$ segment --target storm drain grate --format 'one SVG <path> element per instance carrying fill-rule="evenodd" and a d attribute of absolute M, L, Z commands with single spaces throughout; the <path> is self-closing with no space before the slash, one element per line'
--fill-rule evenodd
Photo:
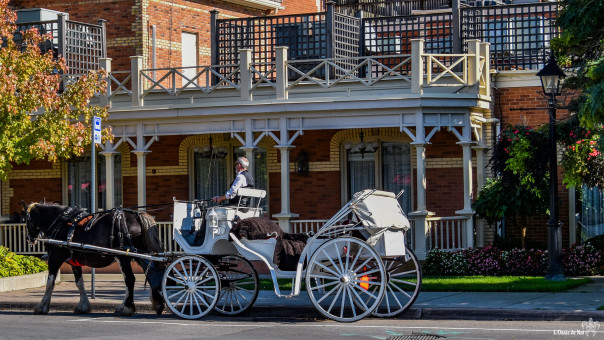
<path fill-rule="evenodd" d="M 413 333 L 408 335 L 395 336 L 387 338 L 387 340 L 431 340 L 445 338 L 444 336 L 433 334 L 417 333 Z"/>

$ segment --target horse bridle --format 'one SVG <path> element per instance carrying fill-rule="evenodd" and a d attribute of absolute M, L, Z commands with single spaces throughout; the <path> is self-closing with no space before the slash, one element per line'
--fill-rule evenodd
<path fill-rule="evenodd" d="M 32 221 L 30 212 L 35 206 L 40 204 L 35 202 L 29 205 L 26 210 L 26 232 L 27 230 L 26 239 L 27 243 L 32 247 L 37 244 L 38 239 L 44 238 L 45 234 L 41 229 L 39 225 L 36 224 Z M 60 213 L 55 220 L 51 224 L 47 231 L 50 233 L 55 227 L 55 226 L 60 219 L 62 215 Z M 31 236 L 29 230 L 30 225 L 35 228 L 39 230 L 38 234 L 34 237 Z"/>

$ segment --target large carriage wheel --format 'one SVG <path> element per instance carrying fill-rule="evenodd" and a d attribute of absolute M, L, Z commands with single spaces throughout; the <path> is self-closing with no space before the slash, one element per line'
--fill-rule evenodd
<path fill-rule="evenodd" d="M 219 300 L 214 309 L 219 313 L 227 315 L 234 315 L 239 314 L 245 311 L 253 305 L 259 293 L 259 280 L 257 272 L 249 261 L 241 256 L 233 255 L 222 256 L 218 261 L 217 268 L 221 284 L 221 291 Z"/>
<path fill-rule="evenodd" d="M 220 283 L 217 272 L 212 264 L 204 258 L 199 256 L 184 256 L 172 262 L 165 272 L 162 285 L 162 291 L 166 304 L 174 314 L 186 319 L 196 319 L 205 315 L 213 309 L 217 303 L 220 291 Z"/>
<path fill-rule="evenodd" d="M 350 322 L 359 320 L 373 312 L 382 299 L 386 284 L 386 276 L 385 269 L 379 256 L 370 246 L 360 239 L 349 237 L 340 237 L 326 242 L 319 247 L 312 256 L 309 262 L 306 273 L 306 286 L 308 294 L 312 302 L 319 312 L 325 316 L 334 320 L 344 322 Z"/>
<path fill-rule="evenodd" d="M 395 316 L 408 310 L 415 301 L 420 293 L 422 277 L 421 267 L 414 252 L 407 247 L 405 256 L 387 257 L 383 257 L 382 261 L 386 269 L 388 282 L 383 300 L 373 314 L 379 317 L 390 317 Z"/>

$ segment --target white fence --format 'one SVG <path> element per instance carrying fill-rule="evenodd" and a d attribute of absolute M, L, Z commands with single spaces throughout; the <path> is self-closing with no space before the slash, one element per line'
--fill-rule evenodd
<path fill-rule="evenodd" d="M 46 252 L 43 243 L 38 243 L 32 247 L 27 244 L 26 239 L 27 232 L 25 223 L 11 223 L 9 224 L 0 224 L 0 245 L 9 249 L 9 250 L 18 254 L 31 255 L 38 254 L 42 254 Z"/>
<path fill-rule="evenodd" d="M 40 255 L 46 253 L 43 243 L 38 242 L 35 246 L 31 247 L 27 244 L 26 239 L 27 232 L 25 223 L 12 223 L 10 224 L 0 224 L 0 245 L 9 249 L 9 250 L 18 254 L 27 255 Z M 175 252 L 183 251 L 174 240 L 172 234 L 172 222 L 157 222 L 159 233 L 159 237 L 163 245 L 166 252 L 174 251 Z"/>
<path fill-rule="evenodd" d="M 426 236 L 429 249 L 438 248 L 442 250 L 447 250 L 451 251 L 463 249 L 466 247 L 467 241 L 465 235 L 467 235 L 466 230 L 466 217 L 455 216 L 453 217 L 433 217 L 427 218 L 428 228 L 428 232 Z"/>
<path fill-rule="evenodd" d="M 292 220 L 291 223 L 292 233 L 300 233 L 307 234 L 310 232 L 316 233 L 328 220 L 326 218 L 321 220 Z"/>

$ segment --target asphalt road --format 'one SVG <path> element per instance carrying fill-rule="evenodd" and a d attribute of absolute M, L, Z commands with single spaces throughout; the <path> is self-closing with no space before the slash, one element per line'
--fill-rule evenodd
<path fill-rule="evenodd" d="M 115 317 L 110 313 L 98 313 L 82 316 L 64 312 L 56 312 L 43 316 L 37 316 L 25 311 L 0 311 L 0 339 L 142 339 L 146 340 L 161 339 L 239 339 L 244 340 L 263 339 L 313 339 L 388 339 L 392 340 L 429 339 L 604 339 L 604 327 L 595 333 L 578 334 L 586 329 L 581 321 L 514 321 L 466 320 L 438 320 L 380 319 L 370 318 L 350 324 L 339 323 L 331 321 L 307 319 L 289 320 L 275 318 L 231 317 L 208 316 L 201 320 L 184 320 L 168 314 L 157 317 L 151 314 L 138 314 L 130 318 Z"/>

